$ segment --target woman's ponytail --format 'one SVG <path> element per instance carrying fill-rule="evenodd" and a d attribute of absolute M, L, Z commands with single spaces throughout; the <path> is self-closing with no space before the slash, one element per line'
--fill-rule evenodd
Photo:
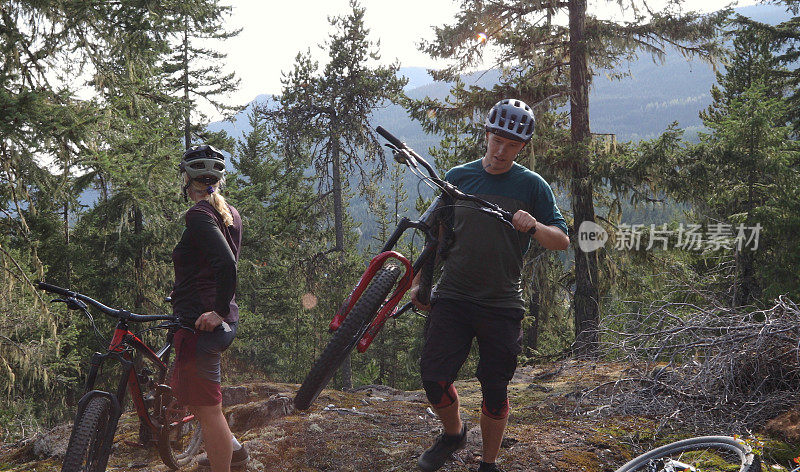
<path fill-rule="evenodd" d="M 229 208 L 225 199 L 220 192 L 220 188 L 224 182 L 224 178 L 213 185 L 209 185 L 193 180 L 188 188 L 193 193 L 199 195 L 210 203 L 221 216 L 225 226 L 233 226 L 233 218 Z M 184 181 L 188 182 L 189 178 L 184 174 Z"/>
<path fill-rule="evenodd" d="M 233 218 L 225 199 L 219 191 L 218 188 L 219 183 L 215 189 L 215 190 L 209 197 L 209 201 L 222 217 L 223 223 L 227 226 L 233 226 Z"/>

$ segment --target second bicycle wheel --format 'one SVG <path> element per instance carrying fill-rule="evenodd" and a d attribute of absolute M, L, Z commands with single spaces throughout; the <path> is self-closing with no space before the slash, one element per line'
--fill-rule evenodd
<path fill-rule="evenodd" d="M 339 328 L 335 331 L 326 347 L 304 380 L 295 397 L 294 402 L 295 407 L 300 410 L 307 410 L 333 376 L 344 360 L 350 353 L 375 316 L 393 287 L 401 271 L 398 266 L 390 265 L 378 271 L 370 284 L 364 291 L 351 310 Z"/>
<path fill-rule="evenodd" d="M 732 437 L 720 436 L 706 436 L 687 439 L 668 444 L 638 456 L 621 467 L 615 472 L 729 472 L 760 472 L 760 458 L 754 454 L 749 446 Z"/>
<path fill-rule="evenodd" d="M 187 421 L 191 414 L 186 407 L 179 403 L 169 390 L 160 393 L 160 413 L 161 429 L 158 442 L 159 455 L 166 466 L 176 470 L 191 462 L 200 449 L 202 441 L 202 435 L 199 422 L 196 417 Z"/>

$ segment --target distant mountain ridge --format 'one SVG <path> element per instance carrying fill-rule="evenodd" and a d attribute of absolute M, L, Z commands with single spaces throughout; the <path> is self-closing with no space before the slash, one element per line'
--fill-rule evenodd
<path fill-rule="evenodd" d="M 673 120 L 686 130 L 686 138 L 691 140 L 702 127 L 698 113 L 712 102 L 709 91 L 716 80 L 712 66 L 697 60 L 687 61 L 678 51 L 668 50 L 662 64 L 655 63 L 649 55 L 643 55 L 611 72 L 598 71 L 590 90 L 590 120 L 592 132 L 613 133 L 622 141 L 656 138 Z M 402 107 L 391 105 L 373 112 L 372 123 L 387 127 L 420 152 L 439 141 L 437 137 L 425 135 L 418 123 L 413 122 Z M 449 84 L 434 81 L 423 67 L 401 67 L 400 74 L 410 79 L 405 91 L 411 98 L 445 98 L 449 92 Z M 763 22 L 774 24 L 790 18 L 784 7 L 772 5 L 754 5 L 735 9 L 741 15 Z M 224 129 L 237 138 L 249 131 L 247 115 L 253 104 L 272 100 L 272 95 L 259 96 L 230 122 L 216 122 L 209 125 L 210 130 Z M 462 78 L 467 85 L 491 86 L 500 77 L 497 70 L 488 70 L 467 75 Z M 626 72 L 630 77 L 612 81 L 606 78 L 611 73 Z"/>

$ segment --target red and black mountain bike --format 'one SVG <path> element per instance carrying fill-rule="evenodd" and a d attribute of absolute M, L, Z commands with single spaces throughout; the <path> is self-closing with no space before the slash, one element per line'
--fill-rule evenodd
<path fill-rule="evenodd" d="M 87 304 L 118 320 L 112 339 L 104 353 L 96 352 L 92 357 L 84 394 L 80 400 L 61 472 L 97 472 L 106 470 L 118 422 L 122 412 L 126 390 L 129 390 L 140 422 L 139 433 L 140 442 L 146 445 L 155 442 L 164 463 L 173 470 L 188 464 L 200 449 L 202 437 L 198 421 L 174 397 L 168 384 L 173 334 L 182 327 L 178 318 L 171 315 L 138 315 L 123 309 L 113 309 L 85 295 L 39 281 L 38 288 L 59 295 L 54 301 L 65 303 L 69 309 L 84 311 L 98 337 L 102 339 Z M 158 326 L 144 329 L 166 329 L 166 343 L 156 351 L 147 346 L 138 336 L 129 330 L 128 323 L 162 321 Z M 103 391 L 95 388 L 98 377 L 105 362 L 110 360 L 118 362 L 123 370 L 115 391 Z"/>
<path fill-rule="evenodd" d="M 430 206 L 418 220 L 402 219 L 378 255 L 374 257 L 351 294 L 340 307 L 330 324 L 331 339 L 310 371 L 295 396 L 294 402 L 296 409 L 307 410 L 354 347 L 363 354 L 388 319 L 398 317 L 413 307 L 411 302 L 407 303 L 398 309 L 398 304 L 409 289 L 416 274 L 421 272 L 419 289 L 417 297 L 420 302 L 427 304 L 430 296 L 432 279 L 436 256 L 439 245 L 439 225 L 449 226 L 448 212 L 452 210 L 457 200 L 476 203 L 468 207 L 493 217 L 513 228 L 512 222 L 513 214 L 491 203 L 472 195 L 466 194 L 453 185 L 441 179 L 429 163 L 418 154 L 386 130 L 379 126 L 376 131 L 386 139 L 396 161 L 409 167 L 410 171 L 436 189 L 441 191 L 441 195 Z M 410 229 L 419 230 L 425 234 L 426 242 L 425 248 L 413 263 L 393 249 L 405 232 Z"/>

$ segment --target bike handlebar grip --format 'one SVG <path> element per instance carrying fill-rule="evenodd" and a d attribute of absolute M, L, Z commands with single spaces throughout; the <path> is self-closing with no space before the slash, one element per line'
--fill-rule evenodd
<path fill-rule="evenodd" d="M 407 146 L 397 138 L 384 128 L 380 126 L 376 127 L 376 131 L 380 134 L 392 144 L 399 148 L 406 148 Z"/>
<path fill-rule="evenodd" d="M 40 281 L 36 284 L 38 289 L 46 291 L 55 293 L 60 295 L 67 296 L 70 292 L 69 290 L 64 288 L 53 285 Z"/>

